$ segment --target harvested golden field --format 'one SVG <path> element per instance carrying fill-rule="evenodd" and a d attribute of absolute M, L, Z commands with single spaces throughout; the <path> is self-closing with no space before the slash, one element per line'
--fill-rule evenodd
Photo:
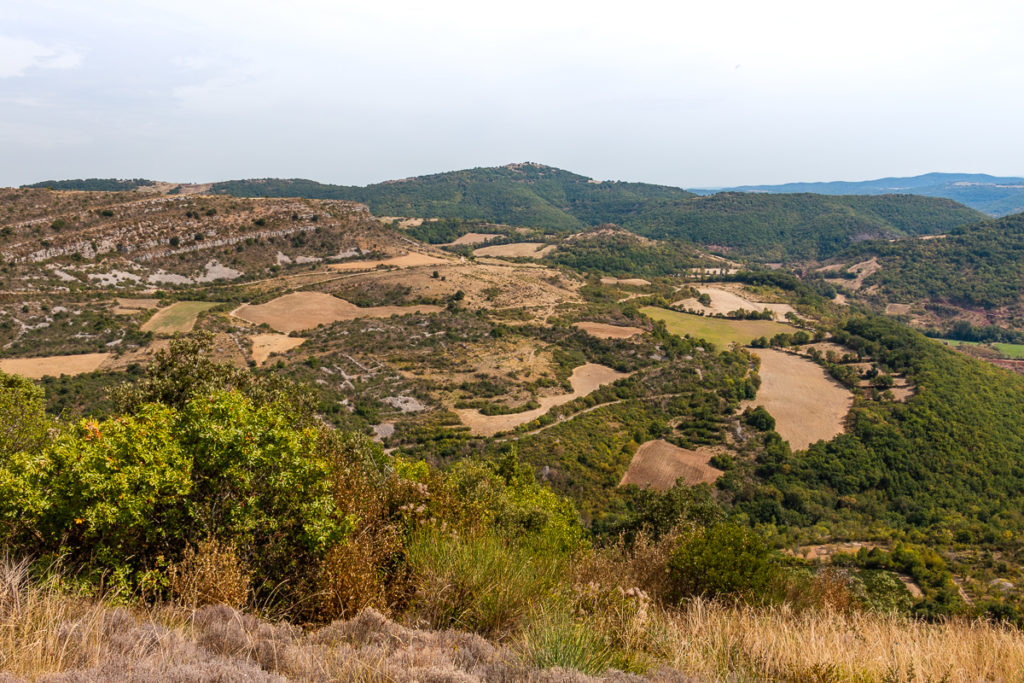
<path fill-rule="evenodd" d="M 571 393 L 542 397 L 537 399 L 540 404 L 539 408 L 516 413 L 488 416 L 475 409 L 454 409 L 462 421 L 469 428 L 472 434 L 479 436 L 492 436 L 499 433 L 511 430 L 520 425 L 525 424 L 545 414 L 554 407 L 567 403 L 575 399 L 589 394 L 601 387 L 629 375 L 599 364 L 588 363 L 575 368 L 570 378 L 570 382 L 573 389 Z"/>
<path fill-rule="evenodd" d="M 762 382 L 755 399 L 744 404 L 762 406 L 776 419 L 776 431 L 796 450 L 803 449 L 820 440 L 829 440 L 843 432 L 844 421 L 853 403 L 853 395 L 829 376 L 821 366 L 797 355 L 771 349 L 750 349 L 762 361 L 759 372 Z"/>
<path fill-rule="evenodd" d="M 621 326 L 595 322 L 580 321 L 573 325 L 594 337 L 608 339 L 625 339 L 642 334 L 644 330 L 640 328 L 629 326 Z"/>
<path fill-rule="evenodd" d="M 293 337 L 283 334 L 268 333 L 252 335 L 251 339 L 252 345 L 252 358 L 259 365 L 264 364 L 272 353 L 283 353 L 302 344 L 306 338 L 297 337 Z"/>
<path fill-rule="evenodd" d="M 448 244 L 453 246 L 466 245 L 475 245 L 484 243 L 497 238 L 502 237 L 502 235 L 494 233 L 479 233 L 471 232 L 463 235 Z"/>
<path fill-rule="evenodd" d="M 543 243 L 529 242 L 523 242 L 521 243 L 513 243 L 481 248 L 474 250 L 474 255 L 489 257 L 500 257 L 513 258 L 517 257 L 540 258 L 556 248 L 554 245 L 547 245 Z"/>
<path fill-rule="evenodd" d="M 688 334 L 696 338 L 702 338 L 719 346 L 726 347 L 733 343 L 746 346 L 753 340 L 761 336 L 770 337 L 780 333 L 793 333 L 798 329 L 791 325 L 772 321 L 756 320 L 735 320 L 682 313 L 661 308 L 648 306 L 639 311 L 655 320 L 664 320 L 669 331 L 680 336 Z"/>
<path fill-rule="evenodd" d="M 625 278 L 604 277 L 600 278 L 600 283 L 607 285 L 647 286 L 651 284 L 648 280 L 640 278 Z"/>
<path fill-rule="evenodd" d="M 32 379 L 39 379 L 45 376 L 78 375 L 98 370 L 113 354 L 107 353 L 91 353 L 85 354 L 27 358 L 14 358 L 0 359 L 0 370 L 6 373 L 15 374 Z"/>
<path fill-rule="evenodd" d="M 782 303 L 770 303 L 754 301 L 750 294 L 739 287 L 713 286 L 699 286 L 695 288 L 701 293 L 709 295 L 712 304 L 705 306 L 695 299 L 684 299 L 674 304 L 693 310 L 702 311 L 706 314 L 715 315 L 726 315 L 737 310 L 772 311 L 777 319 L 784 319 L 787 313 L 797 314 L 791 305 Z"/>
<path fill-rule="evenodd" d="M 265 323 L 275 330 L 286 333 L 314 328 L 321 324 L 367 317 L 387 317 L 409 313 L 432 313 L 441 311 L 441 307 L 431 305 L 409 306 L 385 306 L 361 308 L 345 300 L 321 292 L 294 292 L 260 305 L 244 305 L 233 311 L 232 315 L 257 325 Z"/>
<path fill-rule="evenodd" d="M 668 491 L 680 479 L 691 486 L 703 483 L 714 483 L 724 472 L 707 463 L 716 452 L 707 448 L 692 450 L 683 449 L 664 440 L 660 439 L 646 442 L 638 448 L 618 485 L 634 484 L 642 488 L 649 487 L 662 491 Z"/>
<path fill-rule="evenodd" d="M 443 264 L 449 262 L 445 259 L 416 252 L 411 252 L 406 254 L 383 259 L 350 261 L 330 264 L 327 267 L 333 270 L 346 272 L 351 271 L 372 270 L 382 266 L 394 268 L 408 268 Z"/>
<path fill-rule="evenodd" d="M 219 302 L 187 301 L 181 301 L 159 310 L 145 323 L 141 327 L 141 331 L 150 331 L 156 334 L 165 334 L 186 333 L 191 331 L 201 313 L 217 305 Z"/>

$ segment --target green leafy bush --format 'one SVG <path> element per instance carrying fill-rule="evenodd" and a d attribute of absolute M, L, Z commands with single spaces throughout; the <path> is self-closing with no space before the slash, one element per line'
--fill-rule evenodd
<path fill-rule="evenodd" d="M 709 528 L 697 529 L 681 539 L 668 564 L 670 576 L 677 598 L 684 598 L 690 596 L 730 596 L 753 600 L 761 599 L 778 574 L 778 566 L 772 557 L 771 550 L 762 538 L 753 530 L 730 523 L 720 523 Z"/>

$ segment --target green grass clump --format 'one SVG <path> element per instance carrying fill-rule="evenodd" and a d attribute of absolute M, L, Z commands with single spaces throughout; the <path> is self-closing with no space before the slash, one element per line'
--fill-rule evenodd
<path fill-rule="evenodd" d="M 734 343 L 746 345 L 756 338 L 763 336 L 768 338 L 781 333 L 792 333 L 797 330 L 793 326 L 778 322 L 759 320 L 736 320 L 687 314 L 656 307 L 649 307 L 640 308 L 640 312 L 656 320 L 664 321 L 669 332 L 683 336 L 688 334 L 692 337 L 705 339 L 719 347 L 725 348 Z"/>

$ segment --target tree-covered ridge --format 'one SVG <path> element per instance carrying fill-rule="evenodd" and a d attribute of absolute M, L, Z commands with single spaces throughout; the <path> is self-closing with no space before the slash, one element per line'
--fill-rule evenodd
<path fill-rule="evenodd" d="M 215 184 L 212 191 L 239 196 L 299 196 L 353 200 L 367 203 L 374 214 L 469 219 L 571 232 L 603 223 L 614 223 L 647 237 L 680 239 L 707 245 L 718 245 L 758 259 L 773 260 L 827 257 L 860 240 L 946 232 L 957 226 L 979 220 L 985 216 L 952 200 L 905 195 L 833 197 L 813 194 L 781 195 L 724 193 L 701 198 L 678 188 L 639 183 L 597 182 L 580 175 L 536 164 L 516 164 L 503 167 L 470 169 L 360 187 L 324 185 L 312 181 L 270 179 L 234 181 Z"/>
<path fill-rule="evenodd" d="M 961 227 L 942 239 L 901 241 L 896 243 L 873 243 L 860 245 L 848 253 L 851 258 L 877 256 L 883 268 L 865 280 L 865 285 L 878 285 L 881 292 L 893 301 L 931 301 L 969 307 L 991 309 L 1019 304 L 1024 286 L 1024 213 Z"/>
<path fill-rule="evenodd" d="M 700 244 L 721 246 L 764 261 L 827 257 L 854 243 L 865 240 L 898 238 L 910 235 L 943 233 L 963 224 L 983 218 L 982 214 L 950 200 L 904 195 L 870 196 L 830 196 L 810 194 L 774 195 L 729 192 L 681 201 L 656 201 L 645 204 L 639 211 L 622 221 L 623 226 L 647 237 L 684 239 Z"/>
<path fill-rule="evenodd" d="M 154 185 L 155 181 L 139 178 L 132 179 L 100 178 L 90 178 L 87 179 L 49 180 L 22 186 L 28 188 L 83 191 L 101 192 L 114 192 L 134 190 L 140 187 L 149 187 Z"/>
<path fill-rule="evenodd" d="M 241 196 L 296 196 L 353 200 L 367 203 L 375 214 L 484 220 L 517 225 L 562 230 L 576 230 L 586 226 L 615 221 L 616 217 L 630 214 L 643 202 L 653 199 L 681 199 L 693 197 L 693 193 L 677 188 L 641 183 L 613 182 L 596 182 L 584 176 L 539 164 L 525 163 L 493 168 L 478 168 L 431 175 L 358 187 L 327 185 L 300 179 L 272 179 L 232 181 L 214 184 L 212 192 Z"/>

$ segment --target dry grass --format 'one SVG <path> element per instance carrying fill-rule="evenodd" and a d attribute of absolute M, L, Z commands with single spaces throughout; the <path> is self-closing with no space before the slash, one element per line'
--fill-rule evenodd
<path fill-rule="evenodd" d="M 217 305 L 217 302 L 188 301 L 181 301 L 159 310 L 145 323 L 141 327 L 141 331 L 151 331 L 155 334 L 165 334 L 186 333 L 192 330 L 201 313 Z"/>
<path fill-rule="evenodd" d="M 200 543 L 198 548 L 188 547 L 181 562 L 171 566 L 168 575 L 171 591 L 183 604 L 195 607 L 211 604 L 224 604 L 238 608 L 244 607 L 249 598 L 250 576 L 240 560 L 234 548 L 213 539 L 209 539 Z"/>
<path fill-rule="evenodd" d="M 285 333 L 314 328 L 321 324 L 367 317 L 387 317 L 412 313 L 431 313 L 441 311 L 440 307 L 431 305 L 359 307 L 343 299 L 319 292 L 293 292 L 259 305 L 243 305 L 233 311 L 232 315 L 257 325 L 265 323 L 275 329 Z"/>
<path fill-rule="evenodd" d="M 252 347 L 252 358 L 259 365 L 263 365 L 273 353 L 284 353 L 302 344 L 306 338 L 298 337 L 293 337 L 283 334 L 268 333 L 251 335 Z"/>
<path fill-rule="evenodd" d="M 650 487 L 666 492 L 680 479 L 691 486 L 703 483 L 713 483 L 724 473 L 709 464 L 709 460 L 718 451 L 707 448 L 692 450 L 684 449 L 661 439 L 646 442 L 638 448 L 618 485 L 636 484 L 641 487 Z"/>
<path fill-rule="evenodd" d="M 555 249 L 555 245 L 546 245 L 543 243 L 524 242 L 520 243 L 513 243 L 480 248 L 475 249 L 473 253 L 478 256 L 504 258 L 526 257 L 529 258 L 540 258 Z"/>
<path fill-rule="evenodd" d="M 758 608 L 695 600 L 680 610 L 658 608 L 659 570 L 672 543 L 671 537 L 656 544 L 641 540 L 629 554 L 610 548 L 606 559 L 579 566 L 577 613 L 539 615 L 522 640 L 503 648 L 476 635 L 449 630 L 426 631 L 398 625 L 370 608 L 316 631 L 267 622 L 224 606 L 209 606 L 193 611 L 158 606 L 132 611 L 61 593 L 56 587 L 30 582 L 25 563 L 0 562 L 0 679 L 63 681 L 328 681 L 583 681 L 596 679 L 562 669 L 541 670 L 523 659 L 559 661 L 578 658 L 582 667 L 620 663 L 609 652 L 626 652 L 651 665 L 650 681 L 722 680 L 967 682 L 980 681 L 1019 681 L 1024 667 L 1024 635 L 1017 629 L 981 622 L 956 621 L 931 623 L 892 616 L 833 609 Z M 602 680 L 629 680 L 610 671 Z"/>
<path fill-rule="evenodd" d="M 629 326 L 623 326 L 587 321 L 583 321 L 574 323 L 574 327 L 580 329 L 594 337 L 606 339 L 625 339 L 642 334 L 644 330 L 640 328 Z"/>

